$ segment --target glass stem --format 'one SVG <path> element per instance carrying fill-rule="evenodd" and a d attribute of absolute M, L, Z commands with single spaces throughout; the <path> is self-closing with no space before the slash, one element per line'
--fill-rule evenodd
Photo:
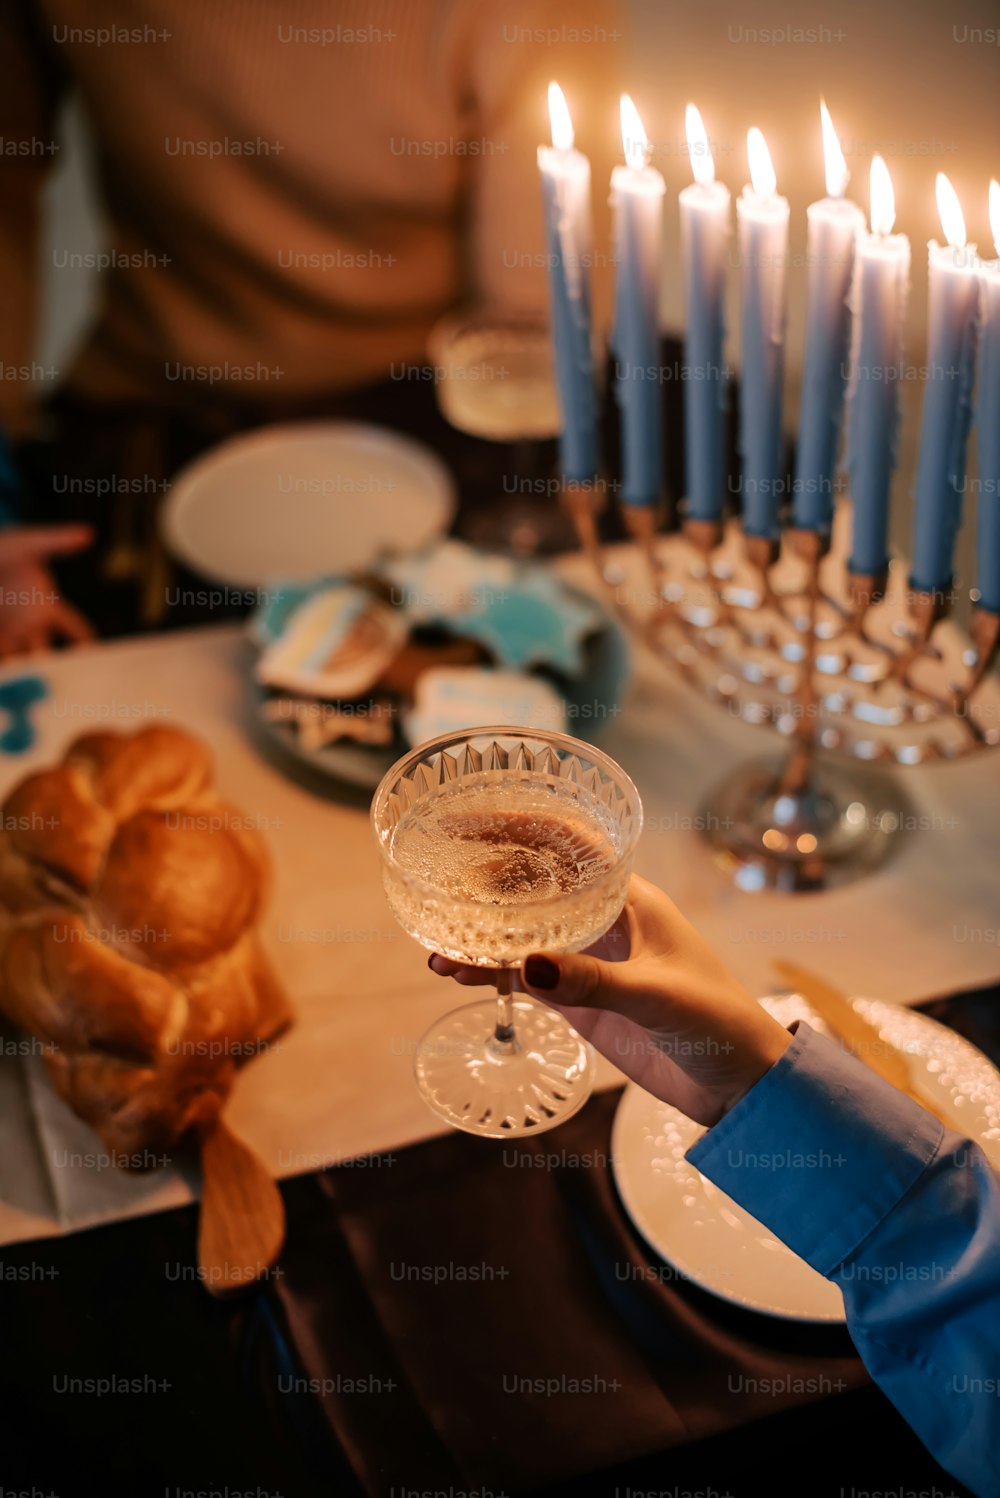
<path fill-rule="evenodd" d="M 492 1048 L 495 1055 L 509 1055 L 514 1053 L 518 1048 L 515 1036 L 512 991 L 513 971 L 508 968 L 498 970 L 495 983 L 497 995 L 496 1023 L 492 1043 Z"/>

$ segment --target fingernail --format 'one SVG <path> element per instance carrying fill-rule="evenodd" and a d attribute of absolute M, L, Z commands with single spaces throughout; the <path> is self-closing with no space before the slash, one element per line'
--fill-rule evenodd
<path fill-rule="evenodd" d="M 545 956 L 529 956 L 526 960 L 524 967 L 524 976 L 526 981 L 530 986 L 546 990 L 552 990 L 557 986 L 559 979 L 559 970 L 557 964 Z"/>
<path fill-rule="evenodd" d="M 439 960 L 437 953 L 431 953 L 428 958 L 427 965 L 429 969 L 437 975 L 443 975 L 437 967 L 435 967 L 435 963 Z"/>

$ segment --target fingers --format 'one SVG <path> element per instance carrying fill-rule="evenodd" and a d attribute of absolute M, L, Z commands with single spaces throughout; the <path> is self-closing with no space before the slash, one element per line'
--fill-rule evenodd
<path fill-rule="evenodd" d="M 49 624 L 54 633 L 69 643 L 82 643 L 94 639 L 94 630 L 87 618 L 65 600 L 57 600 L 53 607 Z"/>
<path fill-rule="evenodd" d="M 428 958 L 427 967 L 438 976 L 453 976 L 461 966 L 440 954 L 433 953 Z"/>
<path fill-rule="evenodd" d="M 69 554 L 80 550 L 90 545 L 93 539 L 93 531 L 89 526 L 78 524 L 42 527 L 20 527 L 4 534 L 0 540 L 0 557 L 5 563 L 42 560 L 48 557 Z"/>
<path fill-rule="evenodd" d="M 47 639 L 43 631 L 24 631 L 19 633 L 0 636 L 0 660 L 28 656 L 42 652 L 47 648 Z"/>
<path fill-rule="evenodd" d="M 59 641 L 70 645 L 83 643 L 94 638 L 94 630 L 89 621 L 70 604 L 57 599 L 50 606 L 43 617 L 31 627 L 0 635 L 0 659 L 40 653 L 49 649 Z"/>
<path fill-rule="evenodd" d="M 496 986 L 496 969 L 461 964 L 436 953 L 428 959 L 428 968 L 438 976 L 450 977 L 463 986 Z"/>

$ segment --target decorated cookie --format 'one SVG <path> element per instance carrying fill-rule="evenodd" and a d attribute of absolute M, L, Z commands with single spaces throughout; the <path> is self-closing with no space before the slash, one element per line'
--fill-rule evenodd
<path fill-rule="evenodd" d="M 364 694 L 404 646 L 408 630 L 404 616 L 360 587 L 336 584 L 309 597 L 291 614 L 280 637 L 264 651 L 258 662 L 256 676 L 263 684 L 312 697 L 353 698 Z"/>
<path fill-rule="evenodd" d="M 251 637 L 260 647 L 264 648 L 274 643 L 283 633 L 293 613 L 307 600 L 326 589 L 347 585 L 346 577 L 332 575 L 315 579 L 309 583 L 293 582 L 279 582 L 269 587 L 261 602 L 250 618 L 248 628 Z"/>
<path fill-rule="evenodd" d="M 603 624 L 603 617 L 596 605 L 567 590 L 555 576 L 538 566 L 523 570 L 510 588 L 496 595 L 483 610 L 462 621 L 461 632 L 483 644 L 501 665 L 515 669 L 525 669 L 532 666 L 548 666 L 570 677 L 582 676 L 586 665 L 582 642 Z"/>
<path fill-rule="evenodd" d="M 574 678 L 586 669 L 582 641 L 602 626 L 603 616 L 597 606 L 568 589 L 550 569 L 536 564 L 518 564 L 508 558 L 482 552 L 451 539 L 434 546 L 415 557 L 394 558 L 385 564 L 382 574 L 394 605 L 402 609 L 414 624 L 435 624 L 462 638 L 477 641 L 499 665 L 515 669 L 548 667 Z"/>
<path fill-rule="evenodd" d="M 478 551 L 459 541 L 445 540 L 416 555 L 393 558 L 384 563 L 380 575 L 389 587 L 392 603 L 403 610 L 413 624 L 455 623 L 481 611 L 513 584 L 517 568 L 511 559 Z"/>
<path fill-rule="evenodd" d="M 384 700 L 338 706 L 309 699 L 280 696 L 268 700 L 263 706 L 263 716 L 267 722 L 293 724 L 303 748 L 314 750 L 341 739 L 348 739 L 361 744 L 383 746 L 391 742 L 394 730 L 392 705 Z"/>
<path fill-rule="evenodd" d="M 516 672 L 491 670 L 479 667 L 435 668 L 425 673 L 417 683 L 414 706 L 404 719 L 403 726 L 408 741 L 414 746 L 438 735 L 471 727 L 508 723 L 539 729 L 562 731 L 566 726 L 566 714 L 563 702 L 548 683 Z"/>

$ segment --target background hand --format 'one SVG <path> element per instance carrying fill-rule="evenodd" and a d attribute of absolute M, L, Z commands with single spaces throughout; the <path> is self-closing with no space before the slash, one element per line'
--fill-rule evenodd
<path fill-rule="evenodd" d="M 50 557 L 73 553 L 88 546 L 93 538 L 89 527 L 81 525 L 0 530 L 0 658 L 41 650 L 58 641 L 74 643 L 91 638 L 94 632 L 87 620 L 70 604 L 61 598 L 56 581 L 46 564 Z"/>
<path fill-rule="evenodd" d="M 542 1002 L 563 1011 L 576 1030 L 625 1073 L 652 1094 L 671 1103 L 697 1122 L 712 1126 L 766 1072 L 790 1042 L 792 1036 L 749 995 L 661 889 L 634 876 L 624 911 L 610 931 L 587 953 L 571 955 L 533 954 L 526 959 L 518 986 Z M 429 960 L 432 970 L 468 986 L 494 982 L 490 969 L 462 966 L 436 954 Z"/>

